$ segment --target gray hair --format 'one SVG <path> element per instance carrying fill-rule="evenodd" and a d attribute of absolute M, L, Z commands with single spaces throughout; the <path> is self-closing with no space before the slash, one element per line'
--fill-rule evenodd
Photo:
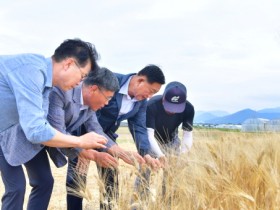
<path fill-rule="evenodd" d="M 112 71 L 104 67 L 100 68 L 99 68 L 95 71 L 91 71 L 89 75 L 87 76 L 83 82 L 83 83 L 85 86 L 96 85 L 100 88 L 106 91 L 110 91 L 115 92 L 121 87 L 119 87 L 119 83 L 117 78 Z"/>

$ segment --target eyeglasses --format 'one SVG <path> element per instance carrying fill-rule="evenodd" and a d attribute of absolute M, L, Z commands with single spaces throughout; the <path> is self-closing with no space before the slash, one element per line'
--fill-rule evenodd
<path fill-rule="evenodd" d="M 102 90 L 103 89 L 101 89 L 98 87 L 100 93 L 103 95 L 107 102 L 108 102 L 114 97 L 111 96 L 109 97 L 104 94 Z"/>
<path fill-rule="evenodd" d="M 81 74 L 81 80 L 84 80 L 88 75 L 89 74 L 84 74 L 82 71 L 80 66 L 77 62 L 77 61 L 74 60 L 75 65 L 77 66 Z"/>

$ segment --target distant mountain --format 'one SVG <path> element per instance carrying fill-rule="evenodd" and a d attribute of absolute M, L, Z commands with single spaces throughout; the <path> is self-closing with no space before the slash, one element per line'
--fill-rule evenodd
<path fill-rule="evenodd" d="M 259 113 L 258 111 L 258 118 L 262 118 L 271 120 L 276 119 L 280 119 L 280 112 L 272 113 Z"/>
<path fill-rule="evenodd" d="M 233 114 L 228 115 L 223 117 L 214 118 L 206 121 L 206 123 L 213 124 L 240 124 L 244 121 L 249 118 L 256 118 L 257 116 L 257 112 L 250 109 L 246 109 L 239 111 Z"/>
<path fill-rule="evenodd" d="M 266 109 L 258 111 L 255 111 L 251 109 L 245 109 L 235 113 L 221 117 L 218 117 L 206 120 L 205 121 L 204 123 L 211 124 L 242 124 L 246 119 L 253 118 L 262 118 L 271 120 L 274 119 L 280 119 L 280 112 L 271 112 L 274 110 L 278 110 L 276 109 Z M 270 112 L 263 112 L 264 110 L 268 111 L 272 111 Z"/>
<path fill-rule="evenodd" d="M 275 107 L 277 108 L 270 108 L 264 109 L 257 111 L 260 113 L 280 113 L 280 107 Z"/>
<path fill-rule="evenodd" d="M 207 121 L 215 118 L 224 116 L 229 114 L 230 113 L 223 111 L 217 110 L 215 111 L 207 111 L 209 112 L 203 111 L 196 111 L 195 113 L 194 122 L 197 123 L 205 123 Z"/>
<path fill-rule="evenodd" d="M 196 123 L 205 123 L 206 121 L 219 117 L 217 116 L 207 112 L 206 112 L 204 113 L 198 114 L 200 115 L 195 114 L 194 121 Z"/>
<path fill-rule="evenodd" d="M 211 111 L 210 113 L 218 117 L 222 117 L 231 114 L 229 112 L 217 110 L 215 111 Z"/>

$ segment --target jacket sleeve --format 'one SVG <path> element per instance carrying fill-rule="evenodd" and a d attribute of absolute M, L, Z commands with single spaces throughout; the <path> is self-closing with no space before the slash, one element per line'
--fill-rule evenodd
<path fill-rule="evenodd" d="M 93 131 L 97 133 L 106 137 L 108 141 L 106 145 L 106 149 L 102 149 L 99 151 L 106 151 L 111 147 L 116 144 L 109 136 L 104 133 L 103 129 L 99 123 L 95 112 L 90 112 L 92 113 L 90 118 L 84 123 L 85 129 L 86 127 L 87 132 Z"/>
<path fill-rule="evenodd" d="M 64 111 L 65 104 L 64 95 L 63 91 L 55 87 L 54 87 L 49 96 L 49 109 L 48 113 L 47 118 L 50 124 L 59 131 L 65 134 L 67 134 L 66 130 L 65 121 L 65 109 Z"/>
<path fill-rule="evenodd" d="M 48 113 L 47 118 L 50 124 L 56 129 L 61 132 L 65 134 L 72 135 L 66 131 L 65 116 L 65 109 L 66 105 L 65 98 L 65 92 L 56 87 L 54 87 L 49 96 L 49 109 Z M 81 150 L 80 148 L 60 148 L 61 152 L 68 157 L 68 158 L 73 159 L 77 157 Z"/>
<path fill-rule="evenodd" d="M 132 135 L 136 145 L 138 152 L 143 156 L 147 154 L 151 154 L 152 155 L 151 151 L 151 147 L 148 139 L 148 135 L 146 125 L 146 115 L 147 101 L 145 100 L 146 101 L 142 101 L 138 111 L 137 112 L 134 116 L 129 118 L 128 120 L 128 124 L 130 132 Z"/>
<path fill-rule="evenodd" d="M 48 141 L 54 137 L 55 131 L 46 120 L 46 114 L 47 110 L 43 110 L 48 100 L 47 98 L 48 94 L 44 95 L 44 88 L 45 78 L 46 74 L 32 65 L 25 65 L 10 72 L 5 78 L 7 82 L 9 87 L 14 95 L 18 112 L 19 121 L 23 131 L 26 137 L 31 143 L 36 144 Z"/>

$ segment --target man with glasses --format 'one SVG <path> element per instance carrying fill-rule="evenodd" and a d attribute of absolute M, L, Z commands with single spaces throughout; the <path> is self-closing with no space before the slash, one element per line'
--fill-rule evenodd
<path fill-rule="evenodd" d="M 1 175 L 5 188 L 5 193 L 2 199 L 2 209 L 22 210 L 23 206 L 26 183 L 25 176 L 23 171 L 22 164 L 25 166 L 32 189 L 26 209 L 47 209 L 53 186 L 53 179 L 47 154 L 47 151 L 57 166 L 61 166 L 65 164 L 66 160 L 62 154 L 54 148 L 50 151 L 48 147 L 75 147 L 87 149 L 96 148 L 105 148 L 106 138 L 93 132 L 78 137 L 64 134 L 51 126 L 46 119 L 49 102 L 49 92 L 53 86 L 58 86 L 63 90 L 68 90 L 78 85 L 82 78 L 92 69 L 94 70 L 97 66 L 96 62 L 97 54 L 93 45 L 78 39 L 64 41 L 55 51 L 51 58 L 46 58 L 40 55 L 32 54 L 25 54 L 0 56 L 0 156 L 0 169 Z"/>
<path fill-rule="evenodd" d="M 152 158 L 150 155 L 151 150 L 148 138 L 146 126 L 146 111 L 147 101 L 146 99 L 151 97 L 160 90 L 161 86 L 165 83 L 165 78 L 161 69 L 155 65 L 148 65 L 136 74 L 130 74 L 126 75 L 120 74 L 116 74 L 120 86 L 120 90 L 114 94 L 108 105 L 105 106 L 97 112 L 98 120 L 104 131 L 115 142 L 118 136 L 116 133 L 122 120 L 127 120 L 130 132 L 135 142 L 138 152 L 143 156 L 146 163 L 156 170 L 160 167 L 160 162 L 156 159 Z M 110 204 L 113 198 L 118 198 L 118 182 L 117 171 L 112 169 L 99 167 L 99 170 L 105 182 L 105 186 L 106 192 L 105 196 L 107 200 L 99 205 L 101 209 L 109 209 L 113 207 Z M 106 201 L 109 205 L 105 205 Z"/>
<path fill-rule="evenodd" d="M 98 151 L 91 149 L 88 150 L 76 148 L 70 149 L 62 149 L 64 153 L 68 156 L 68 162 L 67 185 L 68 189 L 67 200 L 67 209 L 77 210 L 82 209 L 82 199 L 72 195 L 71 191 L 80 191 L 76 181 L 85 182 L 90 160 L 95 161 L 99 166 L 107 168 L 117 168 L 118 162 L 116 158 L 120 158 L 129 164 L 133 165 L 135 160 L 141 164 L 145 162 L 143 158 L 138 153 L 126 151 L 122 149 L 104 133 L 102 128 L 98 122 L 95 112 L 96 111 L 109 103 L 114 94 L 119 88 L 118 80 L 112 72 L 105 68 L 102 68 L 97 71 L 90 73 L 89 75 L 80 85 L 73 89 L 65 92 L 59 88 L 54 88 L 50 94 L 50 101 L 48 117 L 49 123 L 58 130 L 66 134 L 80 135 L 80 131 L 79 129 L 83 123 L 85 126 L 85 133 L 93 131 L 106 137 L 108 141 L 105 149 Z"/>

